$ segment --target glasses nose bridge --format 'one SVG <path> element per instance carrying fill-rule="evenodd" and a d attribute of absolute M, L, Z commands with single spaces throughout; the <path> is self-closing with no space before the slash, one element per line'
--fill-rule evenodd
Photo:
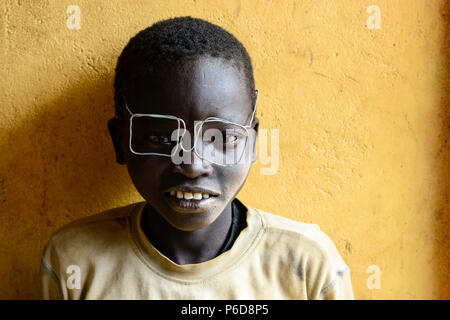
<path fill-rule="evenodd" d="M 181 149 L 185 152 L 194 152 L 198 155 L 199 153 L 194 151 L 196 151 L 199 138 L 201 138 L 201 129 L 203 122 L 204 121 L 194 120 L 193 130 L 188 130 L 188 129 L 184 120 L 180 118 L 181 124 L 182 122 L 182 127 L 181 129 L 183 130 L 178 143 Z M 186 141 L 190 141 L 189 142 L 186 147 Z"/>
<path fill-rule="evenodd" d="M 179 143 L 179 146 L 183 152 L 186 152 L 188 157 L 187 162 L 183 160 L 183 166 L 190 168 L 190 174 L 192 175 L 201 170 L 204 175 L 203 171 L 207 169 L 204 168 L 205 165 L 200 153 L 197 149 L 199 138 L 201 142 L 201 126 L 204 121 L 195 120 L 192 132 L 186 128 L 184 121 L 183 122 L 184 130 Z M 189 143 L 186 141 L 189 140 Z"/>

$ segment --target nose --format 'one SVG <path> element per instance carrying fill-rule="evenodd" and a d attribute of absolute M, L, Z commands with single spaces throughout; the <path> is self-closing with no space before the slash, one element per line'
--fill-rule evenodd
<path fill-rule="evenodd" d="M 206 161 L 204 161 L 200 158 L 192 151 L 180 151 L 191 155 L 184 155 L 186 158 L 183 157 L 183 159 L 187 159 L 180 164 L 174 166 L 172 170 L 173 173 L 181 174 L 188 178 L 193 179 L 203 176 L 208 176 L 212 174 L 213 169 L 210 163 Z"/>

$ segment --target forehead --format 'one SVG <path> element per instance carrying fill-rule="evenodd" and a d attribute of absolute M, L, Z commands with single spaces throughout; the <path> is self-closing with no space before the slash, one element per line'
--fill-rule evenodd
<path fill-rule="evenodd" d="M 146 77 L 132 86 L 127 94 L 128 105 L 133 113 L 151 113 L 175 115 L 188 121 L 200 120 L 212 116 L 218 117 L 244 124 L 248 121 L 252 110 L 251 101 L 245 77 L 234 63 L 219 58 L 207 57 L 201 57 L 194 60 L 183 61 L 156 67 L 150 78 Z"/>

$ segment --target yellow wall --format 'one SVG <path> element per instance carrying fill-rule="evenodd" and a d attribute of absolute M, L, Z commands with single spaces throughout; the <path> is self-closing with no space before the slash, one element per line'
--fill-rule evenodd
<path fill-rule="evenodd" d="M 297 220 L 316 223 L 330 236 L 351 269 L 355 295 L 359 299 L 449 299 L 449 152 L 449 33 L 444 33 L 450 12 L 445 0 L 399 0 L 205 1 L 156 0 L 100 1 L 73 0 L 35 1 L 6 0 L 0 2 L 0 128 L 0 298 L 32 298 L 42 249 L 51 233 L 68 221 L 141 199 L 131 183 L 125 167 L 115 163 L 114 151 L 105 124 L 113 114 L 113 78 L 116 59 L 131 36 L 160 19 L 182 15 L 201 17 L 223 26 L 237 36 L 247 48 L 254 62 L 256 85 L 260 90 L 258 112 L 262 129 L 278 129 L 280 134 L 280 160 L 277 175 L 261 175 L 261 163 L 254 166 L 240 197 L 247 204 Z M 81 8 L 81 29 L 68 29 L 66 8 L 74 4 Z M 380 6 L 381 29 L 370 29 L 365 25 L 369 15 L 365 10 L 372 4 Z M 369 265 L 379 266 L 381 273 L 381 288 L 372 290 L 366 285 Z"/>

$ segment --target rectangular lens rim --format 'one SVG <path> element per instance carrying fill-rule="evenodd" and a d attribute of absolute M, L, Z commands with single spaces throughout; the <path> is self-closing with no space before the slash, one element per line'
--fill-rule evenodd
<path fill-rule="evenodd" d="M 153 114 L 135 113 L 130 117 L 129 136 L 129 147 L 131 152 L 137 155 L 159 155 L 168 157 L 172 157 L 177 151 L 179 138 L 180 138 L 179 134 L 181 127 L 182 123 L 184 128 L 184 122 L 179 118 L 175 116 L 167 115 Z M 147 117 L 152 118 L 167 119 L 176 120 L 177 122 L 177 130 L 178 134 L 177 139 L 177 145 L 173 148 L 171 153 L 169 154 L 152 152 L 148 153 L 144 152 L 139 152 L 133 149 L 132 144 L 132 138 L 133 122 L 134 118 L 139 118 L 142 117 Z"/>
<path fill-rule="evenodd" d="M 228 120 L 214 117 L 210 117 L 202 121 L 197 124 L 198 127 L 195 129 L 196 135 L 194 142 L 194 151 L 197 156 L 202 159 L 215 164 L 223 166 L 232 166 L 237 164 L 241 161 L 243 156 L 246 152 L 248 142 L 249 138 L 249 126 L 245 126 Z M 244 130 L 245 134 L 245 141 L 242 152 L 239 158 L 236 162 L 230 163 L 222 163 L 214 161 L 205 157 L 198 152 L 198 138 L 202 138 L 203 132 L 203 125 L 208 122 L 219 122 L 236 126 Z"/>

